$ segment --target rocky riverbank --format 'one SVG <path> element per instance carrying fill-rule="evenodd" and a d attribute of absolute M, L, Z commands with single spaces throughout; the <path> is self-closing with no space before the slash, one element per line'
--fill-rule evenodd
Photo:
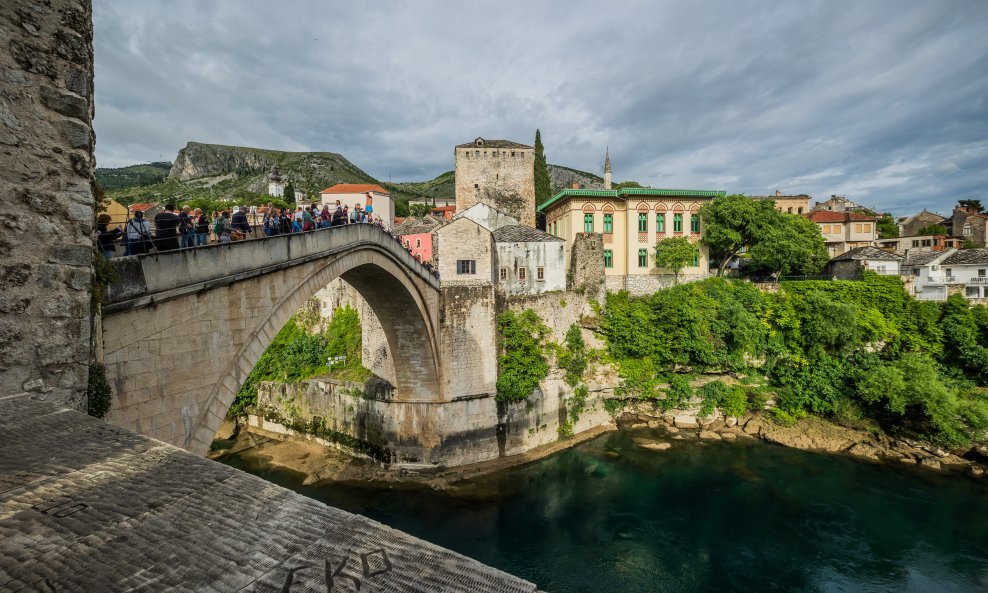
<path fill-rule="evenodd" d="M 660 430 L 663 436 L 659 438 L 636 437 L 635 442 L 640 447 L 656 450 L 671 448 L 671 441 L 690 439 L 713 441 L 719 440 L 756 439 L 803 450 L 848 455 L 873 462 L 912 465 L 937 471 L 953 471 L 980 478 L 988 474 L 988 448 L 982 447 L 963 457 L 930 444 L 904 438 L 894 438 L 877 431 L 857 430 L 837 425 L 815 417 L 808 417 L 791 426 L 784 426 L 776 423 L 764 413 L 750 414 L 743 417 L 719 417 L 703 418 L 680 412 L 663 412 L 638 409 L 622 414 L 618 425 L 623 428 L 647 427 Z"/>

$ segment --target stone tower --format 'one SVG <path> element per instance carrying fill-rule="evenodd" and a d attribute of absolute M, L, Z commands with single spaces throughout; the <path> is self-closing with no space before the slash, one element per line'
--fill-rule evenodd
<path fill-rule="evenodd" d="M 284 190 L 283 179 L 280 175 L 277 165 L 273 165 L 269 177 L 268 194 L 273 197 L 284 197 Z"/>
<path fill-rule="evenodd" d="M 455 146 L 455 194 L 457 211 L 461 212 L 481 201 L 517 219 L 520 223 L 535 228 L 534 147 L 506 140 L 487 140 L 478 137 L 471 143 Z"/>
<path fill-rule="evenodd" d="M 612 189 L 612 176 L 611 165 L 609 157 L 609 147 L 605 149 L 604 177 L 604 189 Z"/>

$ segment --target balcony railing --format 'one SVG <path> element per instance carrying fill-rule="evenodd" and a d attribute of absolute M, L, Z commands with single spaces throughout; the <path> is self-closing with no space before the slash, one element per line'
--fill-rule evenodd
<path fill-rule="evenodd" d="M 977 284 L 988 284 L 988 276 L 977 276 L 979 277 L 974 277 L 970 279 L 970 283 Z"/>
<path fill-rule="evenodd" d="M 944 278 L 944 282 L 948 284 L 955 283 L 957 283 L 958 280 L 956 276 L 947 276 Z"/>

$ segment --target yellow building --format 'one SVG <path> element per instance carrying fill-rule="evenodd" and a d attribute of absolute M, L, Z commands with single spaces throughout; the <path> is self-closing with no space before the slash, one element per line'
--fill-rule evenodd
<path fill-rule="evenodd" d="M 801 215 L 810 211 L 809 204 L 810 196 L 805 194 L 789 195 L 783 195 L 778 189 L 773 196 L 748 196 L 752 199 L 761 200 L 773 200 L 777 211 L 792 214 L 799 214 Z"/>
<path fill-rule="evenodd" d="M 112 228 L 118 225 L 122 227 L 125 225 L 129 217 L 129 211 L 127 207 L 112 199 L 107 199 L 106 207 L 104 211 L 106 213 L 112 218 L 108 228 Z"/>
<path fill-rule="evenodd" d="M 578 233 L 601 233 L 603 237 L 605 284 L 609 290 L 625 289 L 640 294 L 650 292 L 669 283 L 668 271 L 654 268 L 654 247 L 662 238 L 685 237 L 697 243 L 703 234 L 698 209 L 713 198 L 726 194 L 722 191 L 633 188 L 623 188 L 615 190 L 566 189 L 538 207 L 545 214 L 548 232 L 566 240 L 571 247 Z M 681 275 L 686 277 L 704 275 L 709 271 L 707 248 L 701 245 L 698 258 L 693 265 L 682 270 Z"/>

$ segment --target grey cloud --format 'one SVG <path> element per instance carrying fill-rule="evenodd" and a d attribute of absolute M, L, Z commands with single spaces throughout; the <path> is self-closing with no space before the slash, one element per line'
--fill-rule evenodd
<path fill-rule="evenodd" d="M 97 81 L 97 158 L 105 167 L 170 157 L 189 140 L 300 150 L 339 151 L 377 178 L 425 179 L 452 168 L 452 146 L 480 135 L 530 142 L 540 127 L 550 161 L 600 173 L 604 145 L 610 145 L 616 177 L 659 186 L 715 188 L 749 193 L 802 192 L 821 198 L 835 192 L 902 214 L 924 207 L 946 211 L 961 196 L 983 197 L 988 167 L 988 40 L 988 2 L 825 1 L 790 3 L 738 2 L 360 2 L 115 2 L 95 0 Z"/>

